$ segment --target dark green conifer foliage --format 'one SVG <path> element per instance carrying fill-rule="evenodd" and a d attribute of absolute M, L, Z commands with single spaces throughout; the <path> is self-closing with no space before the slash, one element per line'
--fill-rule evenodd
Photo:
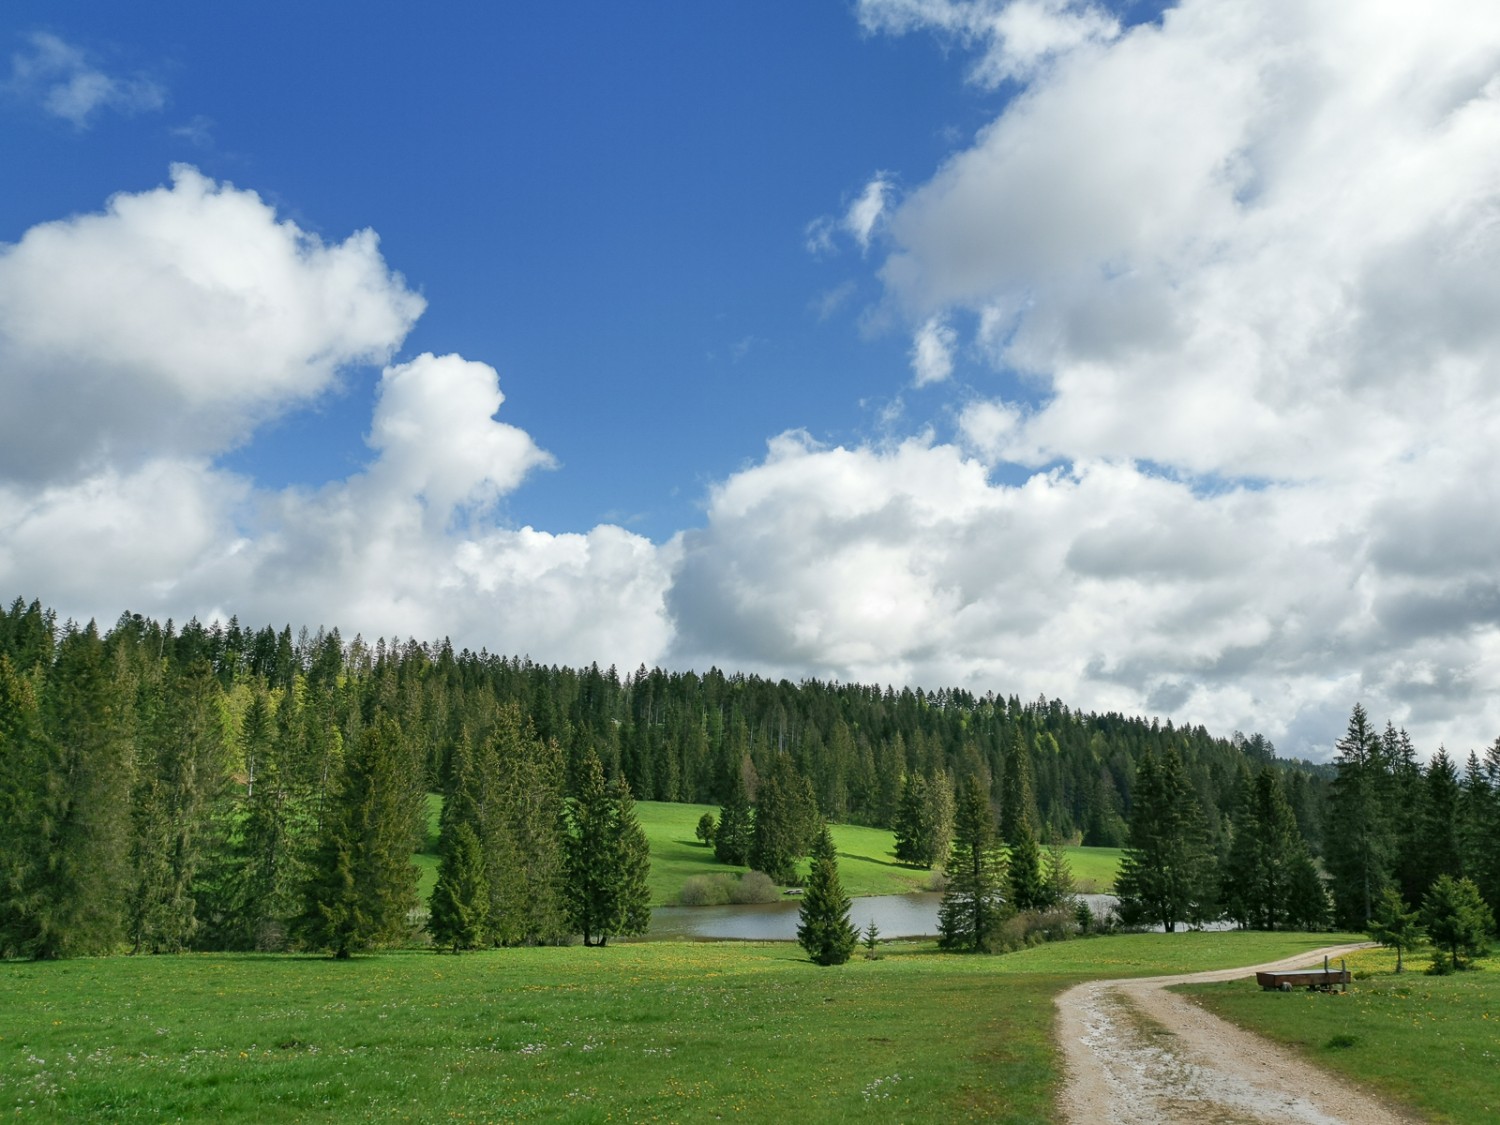
<path fill-rule="evenodd" d="M 503 945 L 553 944 L 564 940 L 570 932 L 564 895 L 563 784 L 565 761 L 557 742 L 540 740 L 514 705 L 502 709 L 486 755 L 494 772 L 488 800 L 496 810 L 492 830 L 497 836 L 488 854 L 495 857 L 486 867 L 492 903 L 490 922 L 493 937 Z"/>
<path fill-rule="evenodd" d="M 1008 849 L 1007 863 L 1010 887 L 1010 902 L 1018 911 L 1032 911 L 1042 909 L 1051 904 L 1043 869 L 1042 853 L 1028 823 L 1023 819 L 1018 822 L 1015 839 Z"/>
<path fill-rule="evenodd" d="M 796 882 L 798 861 L 810 850 L 818 825 L 816 802 L 810 784 L 798 774 L 788 755 L 779 754 L 768 776 L 762 780 L 757 800 L 748 862 L 752 869 L 762 871 L 780 885 Z"/>
<path fill-rule="evenodd" d="M 420 789 L 412 785 L 410 763 L 403 761 L 399 728 L 392 718 L 382 717 L 355 741 L 347 756 L 343 789 L 329 804 L 318 848 L 312 859 L 299 931 L 307 945 L 332 951 L 337 959 L 345 959 L 355 952 L 396 941 L 409 932 L 411 914 L 417 905 L 418 870 L 410 860 L 421 830 L 423 810 Z"/>
<path fill-rule="evenodd" d="M 1293 878 L 1305 853 L 1293 813 L 1285 796 L 1277 771 L 1267 764 L 1244 786 L 1233 824 L 1233 834 L 1223 876 L 1223 900 L 1229 916 L 1248 928 L 1271 930 L 1285 928 L 1290 921 Z"/>
<path fill-rule="evenodd" d="M 1434 969 L 1456 971 L 1466 966 L 1471 959 L 1483 955 L 1488 947 L 1490 933 L 1495 929 L 1495 920 L 1472 881 L 1445 874 L 1437 879 L 1423 901 L 1420 912 L 1422 924 L 1434 946 Z M 1443 961 L 1444 950 L 1452 960 L 1447 966 Z"/>
<path fill-rule="evenodd" d="M 570 929 L 581 935 L 586 946 L 604 946 L 610 936 L 644 933 L 649 923 L 649 847 L 637 820 L 628 786 L 621 777 L 606 785 L 598 758 L 591 753 L 584 760 L 579 792 L 565 803 L 567 832 L 565 843 L 566 898 Z"/>
<path fill-rule="evenodd" d="M 312 827 L 307 786 L 298 784 L 294 762 L 296 725 L 292 698 L 287 698 L 273 717 L 268 692 L 257 690 L 247 715 L 243 737 L 247 776 L 243 818 L 233 869 L 229 876 L 234 931 L 229 943 L 235 948 L 274 951 L 285 948 L 288 924 L 296 912 L 297 891 L 305 877 L 305 855 Z"/>
<path fill-rule="evenodd" d="M 1466 864 L 1466 870 L 1472 867 L 1472 878 L 1493 914 L 1500 918 L 1500 737 L 1486 749 L 1468 798 L 1472 845 L 1471 858 Z"/>
<path fill-rule="evenodd" d="M 1423 938 L 1418 911 L 1408 909 L 1395 887 L 1387 887 L 1382 893 L 1367 931 L 1371 939 L 1386 947 L 1395 949 L 1398 957 L 1396 973 L 1404 972 L 1404 953 L 1414 948 Z"/>
<path fill-rule="evenodd" d="M 1422 878 L 1419 895 L 1423 895 L 1442 873 L 1458 877 L 1466 874 L 1463 864 L 1463 828 L 1461 819 L 1462 789 L 1456 767 L 1444 748 L 1440 746 L 1429 762 L 1422 781 L 1423 799 L 1421 804 L 1420 839 L 1413 842 L 1421 862 Z"/>
<path fill-rule="evenodd" d="M 858 935 L 849 918 L 851 900 L 841 885 L 835 848 L 829 831 L 825 824 L 813 846 L 811 868 L 799 910 L 798 941 L 814 963 L 821 965 L 839 965 L 848 961 L 858 940 Z"/>
<path fill-rule="evenodd" d="M 213 813 L 228 791 L 224 747 L 217 709 L 223 693 L 210 665 L 200 659 L 183 670 L 162 675 L 145 672 L 139 708 L 143 718 L 134 809 L 133 883 L 128 912 L 129 938 L 133 952 L 179 952 L 189 947 L 198 926 L 195 885 L 201 886 L 202 870 L 213 857 L 205 846 L 213 842 Z"/>
<path fill-rule="evenodd" d="M 1392 840 L 1390 809 L 1385 798 L 1390 784 L 1384 752 L 1361 705 L 1355 704 L 1344 736 L 1337 742 L 1336 776 L 1331 789 L 1325 844 L 1325 862 L 1331 877 L 1337 923 L 1350 929 L 1365 930 L 1381 891 L 1390 883 Z"/>
<path fill-rule="evenodd" d="M 8 653 L 0 652 L 0 958 L 22 955 L 35 931 L 26 914 L 24 896 L 36 881 L 41 854 L 37 844 L 40 812 L 36 783 L 44 774 L 47 759 L 37 688 L 42 676 L 40 669 L 30 675 L 20 673 Z"/>
<path fill-rule="evenodd" d="M 431 896 L 428 929 L 437 945 L 451 948 L 453 952 L 476 948 L 487 942 L 490 895 L 480 843 L 469 823 L 460 822 L 444 835 L 441 860 L 437 881 Z"/>
<path fill-rule="evenodd" d="M 926 781 L 919 773 L 908 773 L 903 780 L 896 820 L 893 826 L 895 838 L 895 858 L 901 862 L 928 867 L 935 861 L 931 853 L 932 827 L 929 818 L 929 805 Z"/>
<path fill-rule="evenodd" d="M 720 862 L 733 865 L 742 865 L 748 862 L 753 835 L 753 824 L 750 806 L 744 784 L 742 770 L 736 768 L 731 771 L 729 798 L 721 808 L 714 839 L 715 858 Z"/>
<path fill-rule="evenodd" d="M 1034 847 L 1038 823 L 1033 787 L 1031 754 L 1025 735 L 1018 725 L 1013 725 L 1005 741 L 1003 766 L 1001 782 L 999 831 L 1003 842 L 1012 845 L 1019 843 L 1024 833 L 1030 835 Z"/>
<path fill-rule="evenodd" d="M 1007 877 L 1005 858 L 997 838 L 995 818 L 984 788 L 977 778 L 971 777 L 964 781 L 956 800 L 953 837 L 946 872 L 948 883 L 939 909 L 940 947 L 946 950 L 969 952 L 988 951 L 993 948 L 1000 924 L 1008 912 L 1005 896 Z"/>
<path fill-rule="evenodd" d="M 1137 772 L 1127 845 L 1116 886 L 1121 902 L 1121 916 L 1128 921 L 1139 919 L 1161 924 L 1167 932 L 1174 932 L 1176 923 L 1204 915 L 1204 900 L 1213 898 L 1214 858 L 1207 845 L 1202 813 L 1176 750 L 1171 748 L 1160 758 L 1149 751 L 1142 756 Z"/>
<path fill-rule="evenodd" d="M 130 796 L 133 779 L 132 726 L 129 667 L 108 655 L 92 621 L 85 629 L 66 629 L 57 649 L 57 659 L 44 687 L 42 714 L 48 736 L 34 794 L 33 850 L 14 900 L 19 925 L 17 953 L 40 959 L 109 952 L 123 936 L 125 895 L 129 886 Z"/>

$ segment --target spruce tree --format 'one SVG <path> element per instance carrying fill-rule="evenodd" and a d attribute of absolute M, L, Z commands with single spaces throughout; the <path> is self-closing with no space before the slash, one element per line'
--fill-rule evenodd
<path fill-rule="evenodd" d="M 956 801 L 953 837 L 946 872 L 948 883 L 939 909 L 940 947 L 946 950 L 977 952 L 992 949 L 1007 909 L 1004 897 L 1007 881 L 1005 858 L 997 839 L 995 818 L 985 790 L 976 777 L 965 780 Z"/>
<path fill-rule="evenodd" d="M 1223 897 L 1229 915 L 1245 927 L 1264 930 L 1283 928 L 1289 921 L 1293 875 L 1305 853 L 1293 814 L 1275 770 L 1267 764 L 1244 788 L 1233 824 L 1233 836 L 1223 876 Z"/>
<path fill-rule="evenodd" d="M 1472 881 L 1444 874 L 1436 880 L 1424 899 L 1420 911 L 1422 925 L 1434 946 L 1434 969 L 1456 971 L 1464 967 L 1470 959 L 1482 955 L 1488 948 L 1489 936 L 1495 927 L 1495 920 Z M 1442 953 L 1446 950 L 1451 960 L 1449 965 L 1444 965 Z"/>
<path fill-rule="evenodd" d="M 858 940 L 858 935 L 849 918 L 851 900 L 842 887 L 838 869 L 836 851 L 829 830 L 825 824 L 814 845 L 811 868 L 799 910 L 798 941 L 814 963 L 821 965 L 838 965 L 848 961 Z"/>
<path fill-rule="evenodd" d="M 1331 876 L 1337 923 L 1350 929 L 1364 930 L 1382 890 L 1391 882 L 1392 822 L 1386 798 L 1390 783 L 1386 757 L 1361 705 L 1355 704 L 1344 736 L 1337 742 L 1336 775 L 1331 787 L 1325 842 L 1325 862 Z"/>
<path fill-rule="evenodd" d="M 931 826 L 929 820 L 929 806 L 926 780 L 919 774 L 909 772 L 903 779 L 898 810 L 893 828 L 895 839 L 894 857 L 900 862 L 931 867 Z"/>
<path fill-rule="evenodd" d="M 1042 853 L 1029 824 L 1022 818 L 1015 829 L 1016 837 L 1008 849 L 1007 858 L 1011 903 L 1018 911 L 1035 911 L 1050 905 L 1042 864 Z"/>
<path fill-rule="evenodd" d="M 407 935 L 412 910 L 417 906 L 418 871 L 410 859 L 424 820 L 420 789 L 413 794 L 410 761 L 406 762 L 399 727 L 391 717 L 382 717 L 355 740 L 347 759 L 342 791 L 330 801 L 319 845 L 311 861 L 299 931 L 307 945 L 332 951 L 336 959 L 347 959 L 352 953 L 397 940 Z"/>
<path fill-rule="evenodd" d="M 1398 959 L 1396 970 L 1398 974 L 1404 971 L 1403 953 L 1415 947 L 1423 939 L 1418 911 L 1408 909 L 1395 887 L 1387 887 L 1382 893 L 1367 931 L 1371 938 L 1382 945 L 1396 950 Z"/>
<path fill-rule="evenodd" d="M 737 866 L 747 864 L 753 835 L 753 826 L 751 809 L 746 793 L 742 771 L 734 768 L 731 772 L 731 786 L 728 798 L 721 808 L 714 839 L 715 858 L 720 862 Z"/>
<path fill-rule="evenodd" d="M 490 895 L 480 843 L 469 823 L 459 821 L 444 835 L 438 877 L 430 901 L 430 914 L 427 927 L 437 945 L 450 947 L 454 953 L 478 947 L 487 941 Z"/>
<path fill-rule="evenodd" d="M 1213 854 L 1208 850 L 1202 813 L 1176 750 L 1170 747 L 1160 759 L 1149 749 L 1142 757 L 1137 770 L 1127 844 L 1116 885 L 1121 904 L 1121 915 L 1127 920 L 1144 919 L 1161 924 L 1167 932 L 1174 932 L 1176 923 L 1204 915 L 1203 900 L 1212 897 L 1212 882 L 1215 876 Z"/>
<path fill-rule="evenodd" d="M 598 757 L 590 751 L 584 759 L 579 793 L 566 801 L 565 876 L 567 915 L 572 931 L 581 935 L 586 946 L 604 946 L 610 936 L 644 933 L 649 923 L 649 846 L 636 818 L 628 785 L 621 777 L 606 785 Z"/>
<path fill-rule="evenodd" d="M 13 892 L 18 954 L 40 959 L 109 952 L 123 936 L 125 896 L 129 888 L 130 796 L 134 775 L 131 671 L 125 661 L 108 654 L 93 622 L 84 628 L 68 627 L 58 644 L 55 663 L 45 681 L 41 702 L 45 735 L 30 808 L 33 816 L 30 852 Z"/>

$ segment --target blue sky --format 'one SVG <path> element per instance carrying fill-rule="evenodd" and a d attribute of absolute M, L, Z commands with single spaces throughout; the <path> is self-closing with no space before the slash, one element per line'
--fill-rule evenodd
<path fill-rule="evenodd" d="M 1334 0 L 1195 0 L 1168 8 L 1045 0 L 891 0 L 795 5 L 682 3 L 425 10 L 408 6 L 16 3 L 0 22 L 0 391 L 0 587 L 80 617 L 137 611 L 341 626 L 347 634 L 437 636 L 562 662 L 701 666 L 1058 696 L 1073 704 L 1265 732 L 1285 750 L 1325 757 L 1354 701 L 1460 753 L 1500 733 L 1500 589 L 1493 576 L 1500 497 L 1489 460 L 1500 410 L 1500 266 L 1492 217 L 1500 207 L 1500 16 L 1452 2 L 1419 14 L 1382 1 L 1353 14 Z"/>

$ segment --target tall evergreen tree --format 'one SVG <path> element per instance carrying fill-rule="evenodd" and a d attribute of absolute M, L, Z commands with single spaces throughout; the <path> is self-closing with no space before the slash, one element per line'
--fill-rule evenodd
<path fill-rule="evenodd" d="M 1041 910 L 1050 904 L 1041 850 L 1029 824 L 1022 818 L 1015 829 L 1016 837 L 1008 848 L 1007 859 L 1011 904 L 1019 911 Z"/>
<path fill-rule="evenodd" d="M 816 804 L 810 784 L 798 774 L 788 755 L 779 753 L 768 775 L 762 780 L 757 800 L 749 858 L 750 866 L 765 873 L 779 884 L 796 882 L 798 861 L 809 851 L 818 823 Z"/>
<path fill-rule="evenodd" d="M 42 715 L 46 735 L 31 810 L 33 815 L 31 845 L 13 900 L 17 953 L 40 959 L 109 952 L 123 936 L 125 894 L 129 887 L 130 795 L 134 775 L 130 670 L 123 660 L 108 656 L 94 623 L 66 629 L 58 645 L 56 660 L 43 688 Z"/>
<path fill-rule="evenodd" d="M 850 920 L 851 900 L 842 887 L 838 869 L 836 851 L 829 830 L 825 824 L 814 844 L 811 869 L 799 909 L 798 942 L 814 962 L 820 965 L 838 965 L 848 961 L 858 940 L 858 934 Z"/>
<path fill-rule="evenodd" d="M 312 858 L 299 930 L 307 945 L 332 951 L 336 959 L 346 959 L 354 952 L 395 941 L 408 933 L 411 915 L 417 904 L 418 870 L 410 860 L 424 821 L 420 789 L 413 793 L 409 760 L 404 762 L 399 728 L 393 718 L 383 717 L 354 741 L 346 760 L 346 775 L 341 793 L 331 803 L 317 851 Z"/>
<path fill-rule="evenodd" d="M 1001 783 L 999 831 L 1003 842 L 1013 846 L 1021 842 L 1024 835 L 1029 835 L 1034 847 L 1039 826 L 1033 789 L 1033 775 L 1031 755 L 1026 736 L 1020 725 L 1012 725 L 1006 738 Z"/>
<path fill-rule="evenodd" d="M 926 780 L 918 773 L 908 773 L 903 780 L 899 805 L 893 827 L 895 839 L 894 855 L 898 861 L 927 867 L 932 865 L 931 848 L 932 838 Z"/>
<path fill-rule="evenodd" d="M 1422 935 L 1418 911 L 1408 909 L 1395 887 L 1387 887 L 1383 891 L 1367 931 L 1372 939 L 1382 945 L 1396 950 L 1398 959 L 1395 971 L 1399 974 L 1404 971 L 1403 953 L 1413 948 L 1420 942 Z"/>
<path fill-rule="evenodd" d="M 187 948 L 198 926 L 194 886 L 204 860 L 204 838 L 211 830 L 210 818 L 218 801 L 226 795 L 227 775 L 217 708 L 222 692 L 211 666 L 201 659 L 189 668 L 161 677 L 153 677 L 144 694 L 154 697 L 139 708 L 150 715 L 144 726 L 134 808 L 133 884 L 127 915 L 132 952 L 178 952 Z"/>
<path fill-rule="evenodd" d="M 1325 862 L 1331 875 L 1337 923 L 1350 929 L 1365 930 L 1381 891 L 1389 884 L 1392 843 L 1391 824 L 1386 799 L 1389 781 L 1385 756 L 1362 706 L 1355 704 L 1344 736 L 1336 743 L 1336 776 L 1331 789 L 1325 844 Z"/>
<path fill-rule="evenodd" d="M 490 897 L 481 846 L 470 823 L 459 821 L 444 835 L 438 877 L 431 896 L 428 929 L 437 945 L 450 947 L 455 954 L 463 949 L 473 949 L 487 941 Z"/>
<path fill-rule="evenodd" d="M 730 771 L 731 778 L 729 795 L 721 809 L 714 839 L 714 850 L 716 859 L 723 864 L 742 865 L 748 862 L 753 833 L 752 813 L 745 788 L 742 770 L 735 768 Z"/>
<path fill-rule="evenodd" d="M 585 757 L 579 793 L 567 801 L 565 853 L 566 897 L 570 925 L 587 946 L 604 946 L 610 936 L 644 933 L 649 923 L 649 850 L 644 834 L 636 819 L 628 786 L 621 777 L 606 785 L 598 757 L 590 753 Z"/>
<path fill-rule="evenodd" d="M 1267 764 L 1245 785 L 1233 825 L 1233 835 L 1223 876 L 1223 901 L 1230 917 L 1246 927 L 1264 930 L 1284 928 L 1290 919 L 1293 876 L 1304 853 L 1303 845 L 1277 771 Z"/>
<path fill-rule="evenodd" d="M 997 837 L 995 817 L 982 783 L 972 776 L 964 781 L 955 805 L 954 833 L 946 873 L 948 882 L 939 910 L 940 947 L 946 950 L 978 952 L 992 950 L 1007 909 L 1005 898 L 1007 875 L 1004 854 Z"/>
<path fill-rule="evenodd" d="M 1173 932 L 1177 922 L 1203 916 L 1203 899 L 1213 897 L 1214 859 L 1208 848 L 1201 810 L 1176 750 L 1170 748 L 1160 759 L 1149 750 L 1143 755 L 1137 772 L 1129 830 L 1129 837 L 1116 886 L 1121 902 L 1121 915 L 1128 920 L 1140 918 L 1161 924 L 1167 932 Z"/>

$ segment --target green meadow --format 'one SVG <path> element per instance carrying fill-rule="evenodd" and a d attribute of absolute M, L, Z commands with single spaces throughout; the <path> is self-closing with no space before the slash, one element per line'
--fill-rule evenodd
<path fill-rule="evenodd" d="M 1240 983 L 1194 986 L 1183 990 L 1225 1019 L 1293 1047 L 1311 1061 L 1418 1108 L 1432 1121 L 1467 1122 L 1500 1121 L 1500 961 L 1495 956 L 1481 963 L 1482 971 L 1430 977 L 1424 971 L 1429 959 L 1423 952 L 1406 954 L 1407 972 L 1395 975 L 1395 952 L 1369 949 L 1347 958 L 1357 977 L 1346 994 L 1264 993 Z"/>
<path fill-rule="evenodd" d="M 681 1121 L 1049 1121 L 1058 1074 L 1051 1032 L 1054 993 L 1081 979 L 1250 964 L 1340 941 L 1337 935 L 1231 933 L 1122 936 L 1061 943 L 994 958 L 937 954 L 930 943 L 886 946 L 883 958 L 830 969 L 810 965 L 795 945 L 654 943 L 493 951 L 456 956 L 412 950 L 346 961 L 280 955 L 187 955 L 0 964 L 0 1112 L 17 1119 L 77 1121 Z"/>

